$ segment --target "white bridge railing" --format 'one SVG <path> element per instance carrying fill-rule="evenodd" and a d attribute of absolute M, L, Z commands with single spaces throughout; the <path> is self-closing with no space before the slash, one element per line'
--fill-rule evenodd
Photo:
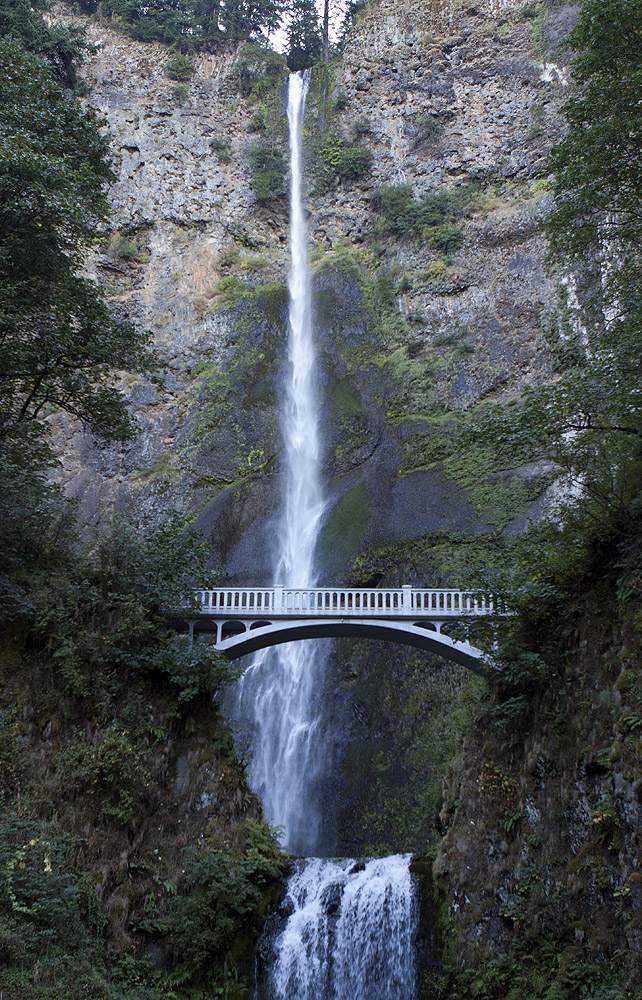
<path fill-rule="evenodd" d="M 417 589 L 407 585 L 397 589 L 327 588 L 292 589 L 277 586 L 270 588 L 220 588 L 194 591 L 194 596 L 199 603 L 201 615 L 216 617 L 267 618 L 359 616 L 389 618 L 438 618 L 493 614 L 496 610 L 493 600 L 473 592 L 445 589 Z"/>

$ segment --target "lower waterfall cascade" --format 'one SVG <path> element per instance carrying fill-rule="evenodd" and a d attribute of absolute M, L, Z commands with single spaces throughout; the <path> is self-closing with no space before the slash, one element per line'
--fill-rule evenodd
<path fill-rule="evenodd" d="M 323 996 L 335 1000 L 413 1000 L 416 994 L 417 968 L 414 940 L 417 929 L 417 900 L 409 867 L 411 855 L 394 855 L 369 861 L 309 859 L 297 861 L 282 909 L 286 912 L 277 933 L 266 931 L 263 948 L 267 969 L 260 995 L 271 1000 L 315 1000 Z"/>
<path fill-rule="evenodd" d="M 249 774 L 250 785 L 261 798 L 267 818 L 283 830 L 283 844 L 298 857 L 275 928 L 269 920 L 257 951 L 263 957 L 254 996 L 264 1000 L 414 1000 L 417 991 L 416 940 L 418 928 L 418 907 L 410 854 L 377 859 L 324 859 L 314 856 L 323 852 L 323 822 L 319 786 L 332 758 L 324 732 L 322 698 L 325 642 L 288 643 L 256 656 L 229 698 L 230 713 L 250 734 L 253 750 Z M 302 127 L 310 72 L 290 74 L 288 100 L 291 165 L 290 204 L 291 270 L 289 284 L 289 373 L 282 408 L 284 451 L 284 499 L 275 557 L 275 581 L 287 587 L 315 587 L 318 577 L 314 556 L 326 506 L 320 483 L 321 454 L 311 286 L 307 257 L 307 227 L 303 202 Z"/>

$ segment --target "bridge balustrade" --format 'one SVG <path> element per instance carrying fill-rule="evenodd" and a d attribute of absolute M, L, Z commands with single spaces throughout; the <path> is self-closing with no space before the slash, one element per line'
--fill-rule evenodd
<path fill-rule="evenodd" d="M 495 608 L 492 600 L 475 593 L 444 589 L 419 589 L 406 586 L 396 589 L 326 588 L 290 589 L 281 587 L 267 588 L 219 588 L 194 592 L 203 614 L 214 616 L 226 615 L 254 617 L 287 616 L 313 616 L 428 617 L 493 614 Z"/>

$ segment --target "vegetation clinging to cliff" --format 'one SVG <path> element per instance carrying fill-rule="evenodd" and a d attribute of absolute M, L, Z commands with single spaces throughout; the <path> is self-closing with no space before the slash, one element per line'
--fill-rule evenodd
<path fill-rule="evenodd" d="M 126 323 L 118 323 L 105 305 L 100 289 L 81 275 L 84 252 L 107 213 L 106 188 L 111 179 L 107 139 L 100 134 L 100 121 L 91 109 L 83 110 L 76 100 L 53 83 L 46 66 L 16 42 L 0 43 L 0 71 L 4 80 L 0 110 L 0 190 L 3 208 L 0 226 L 0 307 L 3 327 L 0 348 L 0 374 L 4 390 L 0 407 L 0 448 L 20 436 L 24 448 L 28 439 L 47 437 L 43 419 L 54 407 L 76 415 L 103 440 L 129 436 L 134 426 L 114 381 L 113 370 L 149 373 L 156 369 L 147 334 Z"/>
<path fill-rule="evenodd" d="M 532 389 L 518 402 L 491 410 L 467 437 L 493 444 L 500 454 L 528 446 L 555 459 L 561 495 L 551 517 L 514 544 L 504 572 L 490 585 L 504 591 L 517 616 L 504 623 L 496 655 L 502 669 L 466 749 L 459 782 L 447 792 L 442 814 L 450 827 L 434 866 L 441 896 L 440 923 L 445 963 L 426 975 L 424 996 L 560 1000 L 635 997 L 641 988 L 638 956 L 641 908 L 639 850 L 640 728 L 642 724 L 640 573 L 640 539 L 642 535 L 642 430 L 639 401 L 642 312 L 639 245 L 642 201 L 639 108 L 642 97 L 642 9 L 628 0 L 583 0 L 580 20 L 568 41 L 579 54 L 573 75 L 580 86 L 565 108 L 570 130 L 550 158 L 556 174 L 555 205 L 549 224 L 553 265 L 571 271 L 577 295 L 574 337 L 554 384 Z M 483 926 L 482 947 L 472 941 Z M 468 869 L 476 871 L 476 881 L 468 883 Z"/>
<path fill-rule="evenodd" d="M 580 88 L 564 108 L 570 128 L 565 139 L 552 152 L 551 165 L 555 171 L 555 205 L 548 224 L 554 266 L 570 273 L 577 300 L 571 341 L 560 345 L 567 359 L 556 382 L 529 390 L 517 404 L 490 410 L 486 419 L 475 429 L 474 436 L 489 434 L 501 450 L 525 441 L 546 451 L 556 460 L 568 487 L 575 487 L 589 534 L 608 521 L 621 533 L 637 532 L 642 492 L 642 409 L 640 399 L 642 340 L 642 265 L 639 249 L 642 238 L 642 133 L 639 110 L 642 94 L 642 11 L 639 4 L 625 0 L 584 0 L 581 20 L 567 41 L 579 54 L 573 73 Z"/>
<path fill-rule="evenodd" d="M 46 62 L 27 50 L 55 49 L 63 30 L 51 31 L 31 10 L 28 19 L 14 19 L 11 39 L 0 43 L 3 84 L 0 99 L 0 376 L 3 388 L 0 410 L 0 546 L 3 554 L 0 582 L 0 983 L 12 996 L 46 999 L 86 997 L 155 999 L 188 991 L 203 996 L 245 996 L 247 963 L 282 865 L 280 850 L 248 786 L 217 703 L 218 692 L 235 675 L 210 644 L 187 641 L 185 593 L 208 580 L 207 554 L 199 534 L 174 518 L 159 527 L 127 523 L 79 536 L 73 506 L 46 478 L 55 460 L 49 445 L 49 416 L 64 410 L 105 441 L 128 437 L 134 427 L 114 372 L 152 375 L 157 367 L 145 333 L 112 317 L 98 288 L 81 275 L 86 251 L 107 215 L 106 189 L 112 178 L 101 121 L 51 78 L 62 75 L 58 55 Z"/>

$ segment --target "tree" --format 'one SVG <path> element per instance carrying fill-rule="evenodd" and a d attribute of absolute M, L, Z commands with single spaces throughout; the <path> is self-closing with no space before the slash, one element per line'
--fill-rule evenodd
<path fill-rule="evenodd" d="M 281 21 L 283 4 L 273 0 L 221 0 L 219 20 L 220 26 L 226 37 L 234 39 L 248 38 L 259 33 L 277 30 Z"/>
<path fill-rule="evenodd" d="M 340 43 L 344 40 L 357 14 L 365 8 L 370 0 L 323 0 L 323 32 L 323 48 L 324 64 L 327 65 L 329 57 L 330 38 L 332 31 L 338 39 Z"/>
<path fill-rule="evenodd" d="M 281 20 L 283 5 L 276 0 L 145 0 L 103 0 L 101 7 L 104 14 L 115 15 L 121 28 L 133 37 L 142 41 L 158 41 L 175 46 L 184 51 L 203 49 L 215 49 L 225 44 L 267 33 L 277 29 Z"/>
<path fill-rule="evenodd" d="M 33 440 L 29 427 L 44 433 L 43 417 L 55 407 L 76 415 L 98 436 L 107 440 L 130 436 L 133 425 L 113 378 L 113 371 L 151 373 L 157 367 L 149 348 L 148 337 L 129 324 L 114 321 L 97 286 L 80 275 L 84 251 L 107 212 L 106 189 L 112 177 L 107 158 L 108 142 L 99 132 L 100 120 L 54 83 L 45 65 L 11 40 L 0 43 L 0 216 L 0 444 L 21 435 L 25 442 Z"/>
<path fill-rule="evenodd" d="M 314 0 L 292 0 L 289 10 L 289 18 L 287 30 L 288 50 L 287 59 L 289 68 L 295 72 L 311 67 L 321 54 L 323 45 L 321 35 L 318 16 Z"/>
<path fill-rule="evenodd" d="M 51 7 L 47 0 L 34 0 L 33 4 L 25 0 L 0 0 L 0 38 L 11 39 L 18 42 L 27 50 L 39 56 L 48 64 L 55 79 L 63 85 L 74 88 L 78 86 L 77 67 L 86 47 L 82 40 L 80 30 L 70 29 L 57 25 L 49 25 L 41 15 Z"/>
<path fill-rule="evenodd" d="M 553 264 L 565 281 L 574 280 L 581 309 L 556 343 L 556 379 L 552 384 L 530 390 L 520 402 L 490 415 L 493 438 L 507 448 L 527 446 L 548 451 L 576 484 L 585 507 L 590 499 L 594 510 L 632 523 L 642 511 L 642 195 L 642 8 L 637 0 L 583 0 L 580 20 L 567 42 L 578 55 L 572 72 L 578 88 L 564 108 L 569 128 L 566 137 L 552 151 L 550 163 L 555 173 L 555 203 L 548 225 Z"/>

